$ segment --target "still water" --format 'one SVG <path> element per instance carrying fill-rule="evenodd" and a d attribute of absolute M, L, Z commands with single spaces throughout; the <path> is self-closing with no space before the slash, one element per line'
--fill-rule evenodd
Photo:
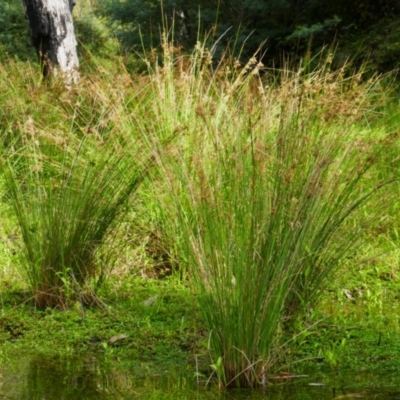
<path fill-rule="evenodd" d="M 76 358 L 70 357 L 61 358 L 41 355 L 19 354 L 9 354 L 0 361 L 0 400 L 102 400 L 149 399 L 194 400 L 198 399 L 213 400 L 268 400 L 361 399 L 400 400 L 400 373 L 392 376 L 371 374 L 367 372 L 344 372 L 312 375 L 282 380 L 275 380 L 264 390 L 236 390 L 222 391 L 217 389 L 216 385 L 211 385 L 208 389 L 204 388 L 204 382 L 198 382 L 193 373 L 183 373 L 167 367 L 158 373 L 151 372 L 142 367 L 121 368 L 118 363 L 105 362 L 93 356 Z"/>

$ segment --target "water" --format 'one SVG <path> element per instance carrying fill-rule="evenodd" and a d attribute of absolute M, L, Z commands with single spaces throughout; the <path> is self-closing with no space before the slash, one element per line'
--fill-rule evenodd
<path fill-rule="evenodd" d="M 197 383 L 193 373 L 185 373 L 174 371 L 171 367 L 161 368 L 159 372 L 147 371 L 145 366 L 133 363 L 129 368 L 121 369 L 118 363 L 90 356 L 76 358 L 68 357 L 63 358 L 40 355 L 18 354 L 8 354 L 2 361 L 0 367 L 0 400 L 56 400 L 149 399 L 194 400 L 198 399 L 213 400 L 272 400 L 359 399 L 400 400 L 400 376 L 384 374 L 378 375 L 365 372 L 355 372 L 320 374 L 314 376 L 294 378 L 283 380 L 275 380 L 272 385 L 260 390 L 239 390 L 221 391 L 214 385 L 205 390 L 203 382 Z"/>

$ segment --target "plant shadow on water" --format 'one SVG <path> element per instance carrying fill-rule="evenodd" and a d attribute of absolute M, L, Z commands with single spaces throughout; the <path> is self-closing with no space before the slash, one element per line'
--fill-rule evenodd
<path fill-rule="evenodd" d="M 364 372 L 351 372 L 317 377 L 307 376 L 290 379 L 276 379 L 272 385 L 258 390 L 244 389 L 219 390 L 215 384 L 205 390 L 203 383 L 198 385 L 193 377 L 176 372 L 165 371 L 165 374 L 145 374 L 130 370 L 120 370 L 92 356 L 82 357 L 58 357 L 41 355 L 16 354 L 8 355 L 2 362 L 0 368 L 0 399 L 16 400 L 57 399 L 89 399 L 192 399 L 255 400 L 262 399 L 295 400 L 360 398 L 371 399 L 400 399 L 400 379 L 396 374 L 381 376 Z"/>

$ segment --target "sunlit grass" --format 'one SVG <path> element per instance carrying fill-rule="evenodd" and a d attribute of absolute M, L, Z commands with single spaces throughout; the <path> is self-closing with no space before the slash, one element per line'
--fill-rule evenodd
<path fill-rule="evenodd" d="M 153 123 L 161 130 L 179 133 L 179 144 L 171 151 L 170 164 L 164 164 L 164 177 L 171 195 L 164 202 L 169 211 L 170 236 L 178 243 L 178 260 L 186 267 L 193 282 L 208 329 L 212 366 L 223 386 L 253 386 L 264 384 L 280 348 L 279 329 L 288 329 L 295 319 L 318 300 L 322 290 L 343 259 L 360 245 L 360 233 L 368 226 L 372 226 L 385 211 L 391 194 L 381 189 L 392 181 L 392 176 L 380 176 L 377 162 L 388 138 L 384 131 L 371 130 L 366 123 L 375 104 L 382 99 L 379 80 L 362 81 L 359 74 L 345 78 L 344 70 L 330 72 L 328 62 L 315 72 L 304 74 L 300 71 L 273 71 L 260 76 L 262 65 L 254 58 L 243 68 L 229 62 L 223 62 L 214 70 L 212 66 L 210 54 L 200 44 L 189 60 L 179 59 L 173 66 L 173 48 L 166 51 L 162 69 L 155 68 L 153 82 L 159 100 L 155 108 Z"/>
<path fill-rule="evenodd" d="M 101 89 L 98 80 L 88 80 L 75 92 L 64 92 L 57 82 L 38 85 L 31 83 L 24 89 L 20 81 L 9 79 L 14 95 L 22 91 L 21 110 L 12 118 L 3 114 L 3 127 L 8 124 L 9 128 L 3 136 L 3 150 L 1 166 L 5 184 L 4 198 L 12 205 L 20 231 L 22 247 L 22 267 L 33 292 L 36 306 L 42 308 L 58 306 L 62 308 L 67 307 L 69 298 L 75 295 L 82 303 L 92 300 L 83 298 L 82 290 L 98 286 L 113 267 L 113 250 L 112 235 L 128 202 L 133 202 L 135 194 L 152 164 L 149 145 L 150 138 L 145 138 L 130 120 L 130 116 L 123 112 L 124 103 L 120 104 L 113 96 L 120 96 L 116 88 L 104 92 L 111 83 L 104 81 Z M 37 100 L 37 106 L 30 105 Z M 104 252 L 105 243 L 108 250 Z"/>
<path fill-rule="evenodd" d="M 12 63 L 5 67 L 0 82 L 8 95 L 0 97 L 1 114 L 0 125 L 3 133 L 2 169 L 7 188 L 3 201 L 14 209 L 22 243 L 22 264 L 38 307 L 56 306 L 67 308 L 70 297 L 83 302 L 84 289 L 92 283 L 101 282 L 115 264 L 107 255 L 110 249 L 119 257 L 119 273 L 147 276 L 148 262 L 153 268 L 161 256 L 170 270 L 177 270 L 192 286 L 205 321 L 212 369 L 224 386 L 262 386 L 279 359 L 282 343 L 281 333 L 292 332 L 296 320 L 317 304 L 323 290 L 340 266 L 350 268 L 349 258 L 369 238 L 368 231 L 379 230 L 389 214 L 391 230 L 396 223 L 396 187 L 390 183 L 397 178 L 397 137 L 389 125 L 377 126 L 376 117 L 387 100 L 380 79 L 364 80 L 362 74 L 348 74 L 348 69 L 330 70 L 329 57 L 317 70 L 306 73 L 301 70 L 266 70 L 256 57 L 244 65 L 228 58 L 216 63 L 211 52 L 199 43 L 192 55 L 185 56 L 164 42 L 162 59 L 157 59 L 157 52 L 142 61 L 150 67 L 147 75 L 131 77 L 119 63 L 112 72 L 94 64 L 92 73 L 82 74 L 81 85 L 69 91 L 57 83 L 35 81 L 35 69 L 19 64 L 11 74 Z M 160 168 L 151 170 L 150 179 L 138 189 L 154 158 Z M 134 243 L 136 252 L 115 251 L 117 243 L 127 248 Z"/>

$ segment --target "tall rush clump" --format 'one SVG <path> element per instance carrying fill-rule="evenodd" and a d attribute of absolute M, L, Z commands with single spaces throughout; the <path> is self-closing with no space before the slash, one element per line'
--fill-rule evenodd
<path fill-rule="evenodd" d="M 112 242 L 110 238 L 115 230 L 129 199 L 133 200 L 140 184 L 145 177 L 152 163 L 147 139 L 135 134 L 135 127 L 129 122 L 129 118 L 123 110 L 117 110 L 118 102 L 111 108 L 104 104 L 113 93 L 111 89 L 105 98 L 99 100 L 101 93 L 100 86 L 93 101 L 101 102 L 86 118 L 82 112 L 84 107 L 92 107 L 89 103 L 83 106 L 76 94 L 66 94 L 67 100 L 49 107 L 56 107 L 63 118 L 51 124 L 39 120 L 40 114 L 31 117 L 4 140 L 1 161 L 1 168 L 5 184 L 5 198 L 12 205 L 21 234 L 22 267 L 33 294 L 36 306 L 42 309 L 49 307 L 67 307 L 72 298 L 84 302 L 97 300 L 92 289 L 100 284 L 113 265 Z M 89 81 L 89 87 L 83 87 L 83 96 L 87 96 L 93 85 Z M 105 256 L 104 244 L 110 252 L 110 258 Z M 80 104 L 75 110 L 74 101 Z M 106 112 L 101 111 L 101 106 L 106 107 Z M 72 114 L 72 120 L 66 117 Z M 69 123 L 70 130 L 65 129 Z"/>
<path fill-rule="evenodd" d="M 155 68 L 153 78 L 155 95 L 153 124 L 164 130 L 180 133 L 178 148 L 170 152 L 169 163 L 163 163 L 164 178 L 168 183 L 169 196 L 164 201 L 169 211 L 171 232 L 177 242 L 179 263 L 187 267 L 209 332 L 209 345 L 213 368 L 224 387 L 250 387 L 265 384 L 270 368 L 274 365 L 280 344 L 279 331 L 286 328 L 306 306 L 316 301 L 327 280 L 337 268 L 341 259 L 357 246 L 362 225 L 345 223 L 363 203 L 375 199 L 374 194 L 386 182 L 378 182 L 372 170 L 380 145 L 380 138 L 359 121 L 367 114 L 371 95 L 378 96 L 379 83 L 375 81 L 361 83 L 360 75 L 344 78 L 344 69 L 333 73 L 329 69 L 329 61 L 317 71 L 307 74 L 296 71 L 273 71 L 260 78 L 259 69 L 263 66 L 253 58 L 244 68 L 235 62 L 223 61 L 215 69 L 206 50 L 199 45 L 183 69 L 181 57 L 171 64 L 171 47 L 163 70 Z M 366 219 L 371 221 L 382 211 L 384 203 L 375 202 Z"/>

